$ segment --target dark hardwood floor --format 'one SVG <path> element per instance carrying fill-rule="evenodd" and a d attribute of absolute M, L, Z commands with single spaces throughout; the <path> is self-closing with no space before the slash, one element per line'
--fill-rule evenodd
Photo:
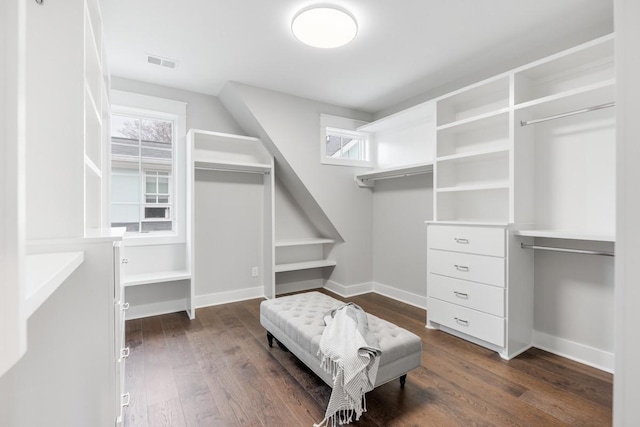
<path fill-rule="evenodd" d="M 199 309 L 191 322 L 184 312 L 130 321 L 126 325 L 126 339 L 131 351 L 126 367 L 126 386 L 131 395 L 131 404 L 125 411 L 125 426 L 311 426 L 322 419 L 331 390 L 294 356 L 276 347 L 268 348 L 265 330 L 259 324 L 259 299 Z M 612 408 L 612 375 L 537 349 L 532 349 L 510 361 L 503 361 L 496 353 L 441 332 L 425 329 L 425 311 L 376 294 L 348 298 L 371 313 L 412 331 L 423 339 L 423 367 L 410 372 L 403 391 L 396 380 L 367 393 L 368 412 L 354 425 L 363 426 L 611 426 Z"/>

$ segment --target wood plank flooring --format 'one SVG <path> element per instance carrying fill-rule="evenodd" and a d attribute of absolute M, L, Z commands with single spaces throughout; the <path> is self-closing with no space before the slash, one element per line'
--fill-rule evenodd
<path fill-rule="evenodd" d="M 331 389 L 291 354 L 267 345 L 266 333 L 259 323 L 259 306 L 261 299 L 198 309 L 195 320 L 190 321 L 184 312 L 126 322 L 126 339 L 131 351 L 126 367 L 126 386 L 131 395 L 131 403 L 124 413 L 124 425 L 153 427 L 168 426 L 311 426 L 323 418 Z M 503 361 L 496 353 L 441 332 L 425 329 L 425 311 L 376 294 L 348 298 L 369 312 L 416 333 L 423 341 L 423 366 L 409 373 L 405 390 L 400 389 L 396 380 L 367 393 L 368 412 L 354 425 L 363 426 L 611 426 L 612 408 L 612 375 L 537 349 L 532 349 L 510 361 Z"/>

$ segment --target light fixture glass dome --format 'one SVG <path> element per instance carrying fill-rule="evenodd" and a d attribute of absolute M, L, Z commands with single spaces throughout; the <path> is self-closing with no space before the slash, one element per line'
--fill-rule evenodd
<path fill-rule="evenodd" d="M 357 33 L 357 24 L 354 18 L 348 13 L 340 9 L 326 6 L 321 6 L 304 9 L 293 18 L 291 29 L 294 35 L 297 39 L 306 44 L 314 47 L 323 48 L 335 48 L 345 45 L 354 39 Z"/>

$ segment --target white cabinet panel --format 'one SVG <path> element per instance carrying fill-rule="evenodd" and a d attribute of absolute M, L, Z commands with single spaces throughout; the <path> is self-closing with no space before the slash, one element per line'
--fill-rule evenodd
<path fill-rule="evenodd" d="M 433 274 L 429 274 L 429 296 L 438 299 L 497 316 L 504 317 L 505 313 L 505 288 L 480 284 Z"/>
<path fill-rule="evenodd" d="M 477 282 L 503 287 L 505 286 L 505 259 L 480 255 L 451 252 L 430 249 L 428 259 L 428 268 L 431 273 Z"/>

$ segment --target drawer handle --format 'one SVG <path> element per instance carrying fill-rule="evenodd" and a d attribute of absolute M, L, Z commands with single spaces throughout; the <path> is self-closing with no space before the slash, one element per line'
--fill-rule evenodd
<path fill-rule="evenodd" d="M 460 324 L 466 326 L 468 326 L 469 322 L 467 320 L 461 319 L 457 317 L 455 317 L 455 321 Z"/>
<path fill-rule="evenodd" d="M 130 348 L 128 347 L 121 349 L 121 358 L 125 359 L 129 357 L 130 355 Z"/>
<path fill-rule="evenodd" d="M 469 271 L 469 267 L 468 266 L 460 265 L 454 265 L 455 268 L 460 271 L 465 271 L 465 272 Z"/>
<path fill-rule="evenodd" d="M 130 393 L 126 393 L 121 395 L 121 407 L 128 407 L 130 403 Z"/>
<path fill-rule="evenodd" d="M 469 244 L 469 240 L 465 238 L 454 238 L 455 241 L 460 244 Z"/>
<path fill-rule="evenodd" d="M 122 303 L 121 308 L 122 311 L 124 311 L 128 310 L 130 306 L 128 302 L 126 303 Z"/>
<path fill-rule="evenodd" d="M 468 297 L 469 297 L 467 293 L 465 293 L 457 291 L 453 291 L 456 296 L 462 298 L 468 299 Z"/>

